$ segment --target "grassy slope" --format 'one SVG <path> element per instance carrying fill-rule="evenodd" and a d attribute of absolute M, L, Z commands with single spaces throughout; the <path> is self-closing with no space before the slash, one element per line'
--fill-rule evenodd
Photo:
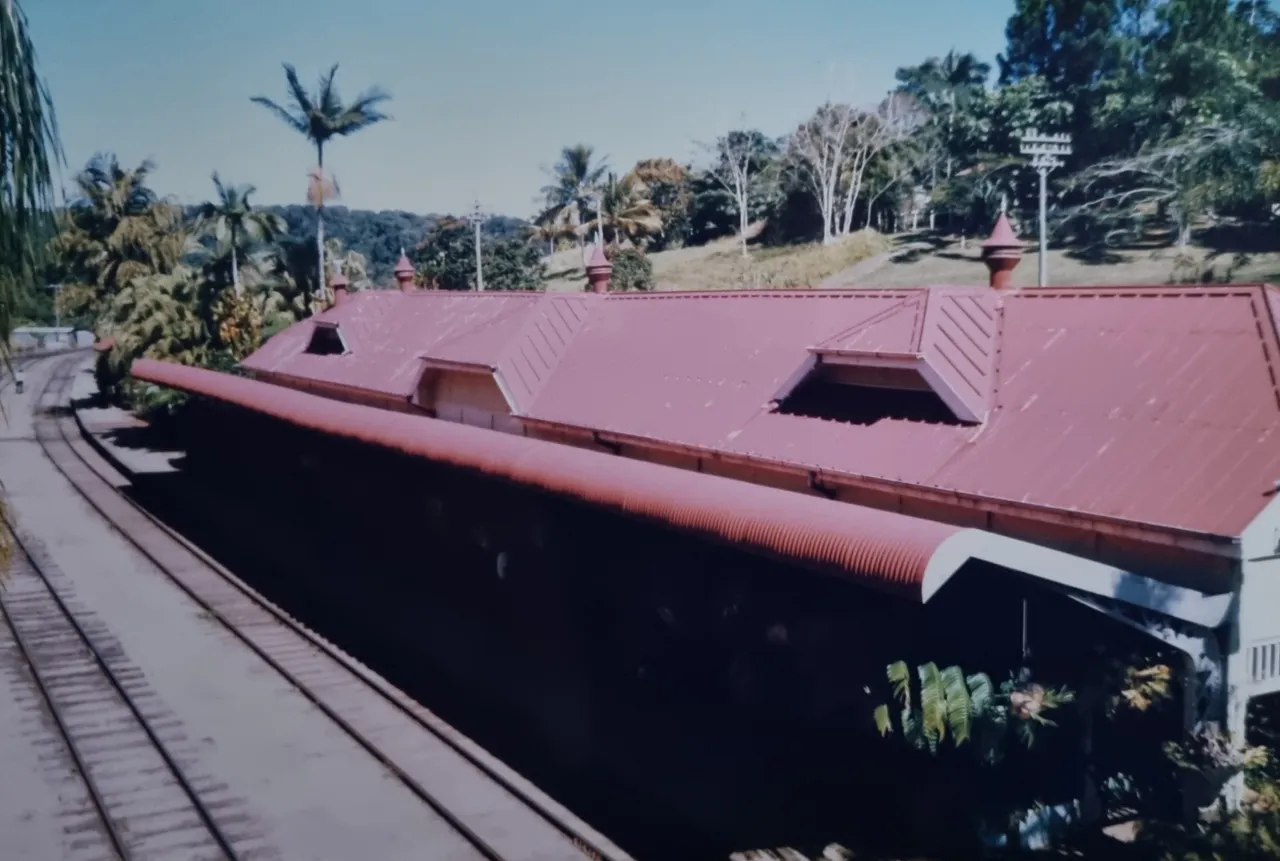
<path fill-rule="evenodd" d="M 957 241 L 921 235 L 888 238 L 872 234 L 856 234 L 833 246 L 807 245 L 771 249 L 752 246 L 750 261 L 743 261 L 736 238 L 729 238 L 705 245 L 650 254 L 657 290 L 687 290 L 830 285 L 887 287 L 987 284 L 987 271 L 980 258 L 980 242 L 969 241 L 963 249 Z M 1267 251 L 1240 257 L 1231 252 L 1205 247 L 1192 247 L 1189 262 L 1178 267 L 1172 247 L 1154 243 L 1140 247 L 1117 249 L 1100 258 L 1088 258 L 1072 250 L 1049 250 L 1049 282 L 1062 285 L 1157 285 L 1180 281 L 1280 281 L 1280 252 Z M 547 288 L 559 291 L 577 291 L 586 286 L 580 249 L 561 251 L 552 260 Z M 1031 244 L 1014 274 L 1014 286 L 1033 286 L 1037 283 L 1038 255 Z M 885 252 L 895 250 L 893 260 Z"/>
<path fill-rule="evenodd" d="M 817 287 L 822 281 L 892 248 L 890 240 L 872 232 L 854 234 L 830 246 L 811 244 L 774 248 L 751 246 L 749 257 L 744 259 L 737 238 L 731 237 L 700 246 L 653 253 L 649 257 L 653 267 L 655 290 L 708 290 L 798 286 Z M 585 283 L 581 250 L 571 249 L 556 253 L 548 268 L 547 290 L 568 291 L 582 290 Z"/>
<path fill-rule="evenodd" d="M 1235 254 L 1202 247 L 1194 247 L 1190 250 L 1193 266 L 1175 267 L 1175 251 L 1168 246 L 1152 245 L 1117 250 L 1100 260 L 1085 259 L 1076 252 L 1050 249 L 1048 272 L 1050 285 L 1160 285 L 1176 280 L 1204 281 L 1207 274 L 1214 281 L 1252 282 L 1274 280 L 1280 273 L 1280 252 L 1257 253 L 1238 259 Z M 958 242 L 927 241 L 919 237 L 899 237 L 895 241 L 905 253 L 873 271 L 862 275 L 850 282 L 859 286 L 882 287 L 983 284 L 987 283 L 987 271 L 981 261 L 979 244 L 972 241 L 962 250 Z M 1014 272 L 1014 286 L 1033 286 L 1037 283 L 1038 255 L 1033 245 Z"/>

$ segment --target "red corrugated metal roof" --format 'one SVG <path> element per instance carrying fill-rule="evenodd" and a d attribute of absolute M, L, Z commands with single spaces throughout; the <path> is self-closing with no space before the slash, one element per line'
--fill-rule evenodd
<path fill-rule="evenodd" d="M 991 405 L 999 316 L 1000 293 L 985 288 L 920 290 L 811 348 L 827 361 L 843 362 L 851 358 L 866 364 L 909 361 L 922 374 L 934 378 L 961 402 L 962 418 L 984 418 Z"/>
<path fill-rule="evenodd" d="M 921 601 L 929 562 L 945 541 L 966 530 L 894 513 L 870 509 L 698 473 L 458 424 L 335 401 L 270 384 L 196 368 L 142 359 L 133 362 L 132 375 L 138 379 L 222 400 L 306 428 L 469 469 L 549 492 L 571 496 L 608 510 L 666 525 L 746 550 L 782 558 L 846 577 L 895 594 Z"/>
<path fill-rule="evenodd" d="M 282 333 L 244 364 L 381 391 L 412 388 L 416 372 L 408 355 L 468 356 L 520 379 L 513 355 L 521 355 L 535 380 L 517 396 L 517 411 L 529 418 L 874 480 L 889 480 L 931 490 L 1216 536 L 1236 536 L 1264 505 L 1280 470 L 1280 395 L 1277 391 L 1275 289 L 1245 286 L 1088 289 L 829 291 L 552 297 L 364 292 L 325 315 L 357 319 L 351 357 L 300 356 L 310 324 Z M 772 412 L 770 402 L 804 367 L 817 347 L 928 355 L 956 390 L 986 386 L 990 413 L 981 425 L 968 427 L 886 419 L 867 426 Z M 563 334 L 548 309 L 566 313 Z M 537 347 L 553 337 L 558 347 L 543 354 Z M 998 332 L 980 316 L 990 311 Z"/>
<path fill-rule="evenodd" d="M 444 291 L 362 291 L 312 319 L 337 324 L 351 352 L 341 356 L 314 356 L 304 352 L 314 324 L 311 319 L 284 330 L 242 363 L 244 368 L 316 380 L 397 397 L 413 394 L 423 369 L 422 358 L 497 369 L 515 399 L 517 411 L 528 408 L 585 318 L 593 296 L 526 293 L 468 294 Z"/>

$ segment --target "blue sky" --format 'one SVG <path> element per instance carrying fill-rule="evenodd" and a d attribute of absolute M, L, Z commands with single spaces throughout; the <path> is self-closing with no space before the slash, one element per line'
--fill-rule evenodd
<path fill-rule="evenodd" d="M 326 151 L 326 165 L 337 175 L 348 207 L 430 212 L 460 211 L 477 199 L 492 211 L 527 217 L 561 146 L 586 141 L 624 170 L 641 157 L 697 155 L 695 141 L 712 139 L 745 116 L 748 124 L 781 135 L 828 95 L 868 103 L 891 87 L 895 68 L 956 47 L 994 62 L 1012 0 L 647 0 L 641 3 L 489 0 L 109 0 L 23 0 L 40 60 L 55 101 L 71 176 L 96 150 L 114 151 L 125 163 L 156 159 L 155 189 L 190 204 L 208 198 L 214 168 L 227 180 L 256 185 L 258 203 L 301 203 L 314 154 L 305 141 L 248 98 L 259 94 L 285 100 L 282 60 L 292 62 L 308 86 L 333 62 L 341 62 L 337 80 L 344 99 L 375 83 L 391 91 L 393 120 L 338 141 Z"/>

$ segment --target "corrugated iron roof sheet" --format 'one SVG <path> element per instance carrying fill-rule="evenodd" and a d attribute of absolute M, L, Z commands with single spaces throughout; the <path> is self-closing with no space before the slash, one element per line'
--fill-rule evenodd
<path fill-rule="evenodd" d="M 414 393 L 426 358 L 498 369 L 521 410 L 528 407 L 586 316 L 586 310 L 595 297 L 521 293 L 470 294 L 435 291 L 360 291 L 334 307 L 280 333 L 242 363 L 246 369 L 273 372 L 401 397 Z M 318 356 L 305 353 L 315 320 L 337 324 L 350 351 L 343 356 Z"/>
<path fill-rule="evenodd" d="M 842 576 L 891 593 L 921 601 L 929 563 L 944 542 L 966 530 L 896 513 L 855 506 L 719 477 L 453 423 L 334 401 L 299 391 L 218 372 L 144 359 L 133 362 L 134 378 L 222 400 L 306 428 L 501 478 L 545 491 L 572 496 L 608 510 L 666 525 L 745 550 L 783 558 Z"/>
<path fill-rule="evenodd" d="M 1280 393 L 1277 389 L 1275 309 L 1280 297 L 1272 287 L 1079 288 L 1081 289 L 831 291 L 581 296 L 361 293 L 324 315 L 350 330 L 351 357 L 303 357 L 309 322 L 277 336 L 244 364 L 386 392 L 411 390 L 417 371 L 411 357 L 423 354 L 499 367 L 509 388 L 518 384 L 517 411 L 530 418 L 973 496 L 1220 536 L 1236 536 L 1264 505 L 1280 470 Z M 819 348 L 923 354 L 957 390 L 987 387 L 991 412 L 980 426 L 968 427 L 887 419 L 865 426 L 772 412 L 770 401 Z"/>

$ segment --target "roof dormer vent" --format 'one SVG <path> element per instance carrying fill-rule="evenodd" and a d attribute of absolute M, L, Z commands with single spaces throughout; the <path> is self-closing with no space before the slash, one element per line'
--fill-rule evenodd
<path fill-rule="evenodd" d="M 970 424 L 985 422 L 993 397 L 1000 294 L 989 290 L 923 289 L 809 349 L 808 363 L 777 399 L 781 411 L 867 424 L 885 418 Z"/>
<path fill-rule="evenodd" d="M 305 351 L 307 354 L 324 356 L 333 355 L 343 355 L 349 352 L 341 331 L 336 323 L 324 321 L 316 321 L 313 325 L 313 330 Z"/>

